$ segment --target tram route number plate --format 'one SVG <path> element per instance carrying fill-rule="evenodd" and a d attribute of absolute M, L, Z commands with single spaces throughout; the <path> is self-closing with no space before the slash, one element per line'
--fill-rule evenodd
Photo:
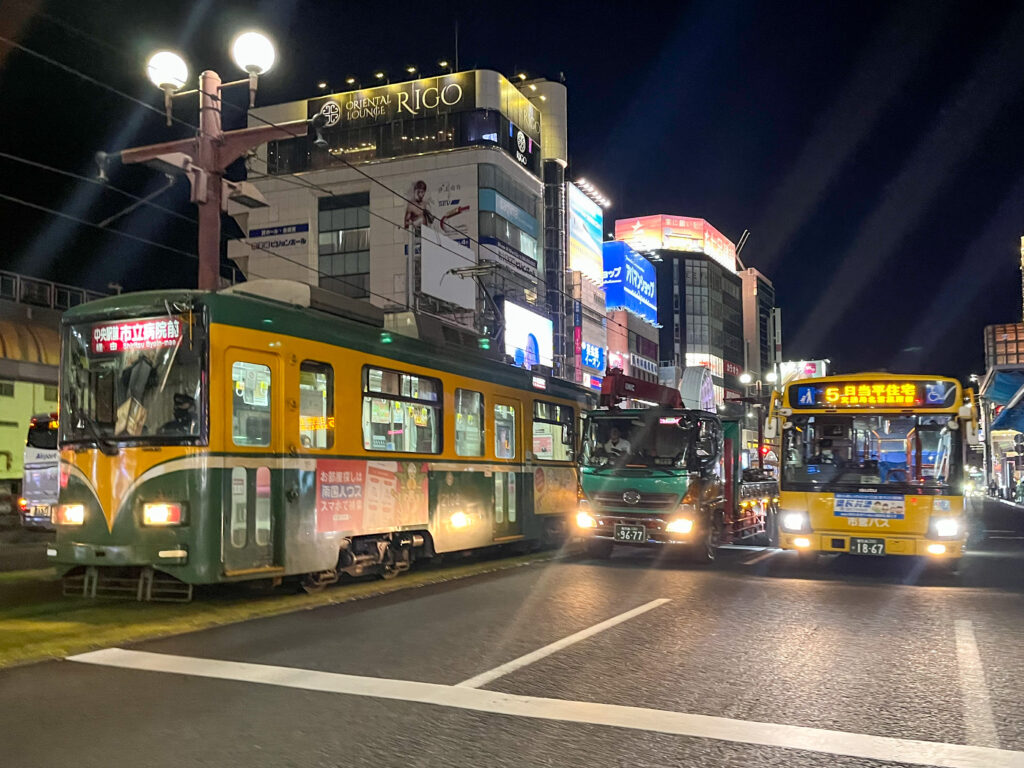
<path fill-rule="evenodd" d="M 885 555 L 885 540 L 873 538 L 850 538 L 849 553 L 854 554 L 880 556 Z"/>
<path fill-rule="evenodd" d="M 614 532 L 614 539 L 619 541 L 634 542 L 645 542 L 647 539 L 646 527 L 642 525 L 630 525 L 616 524 Z"/>

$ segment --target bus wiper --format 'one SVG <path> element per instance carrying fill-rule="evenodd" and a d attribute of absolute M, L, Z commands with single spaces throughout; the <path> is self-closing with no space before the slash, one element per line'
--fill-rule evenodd
<path fill-rule="evenodd" d="M 71 411 L 72 420 L 76 420 L 85 425 L 97 446 L 104 455 L 111 456 L 116 456 L 118 452 L 116 442 L 108 442 L 107 438 L 102 437 L 94 422 L 77 406 L 72 406 Z"/>

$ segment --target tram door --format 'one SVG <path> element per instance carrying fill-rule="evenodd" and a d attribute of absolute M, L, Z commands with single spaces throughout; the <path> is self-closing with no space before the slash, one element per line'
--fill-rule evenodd
<path fill-rule="evenodd" d="M 527 447 L 523 444 L 522 435 L 524 414 L 521 401 L 503 398 L 494 400 L 493 412 L 494 420 L 494 442 L 495 456 L 503 466 L 493 474 L 494 492 L 493 540 L 498 541 L 522 535 L 522 521 L 524 505 L 526 498 L 520 472 Z"/>
<path fill-rule="evenodd" d="M 225 361 L 229 384 L 226 394 L 224 420 L 226 456 L 224 472 L 223 537 L 222 549 L 225 574 L 274 569 L 274 540 L 279 521 L 274 511 L 283 509 L 282 470 L 275 456 L 282 454 L 281 372 L 277 356 L 231 347 Z"/>

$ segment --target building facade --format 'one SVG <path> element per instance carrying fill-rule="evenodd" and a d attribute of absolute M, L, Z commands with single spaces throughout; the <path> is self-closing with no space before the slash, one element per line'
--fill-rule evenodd
<path fill-rule="evenodd" d="M 545 80 L 516 86 L 495 71 L 476 70 L 335 94 L 251 110 L 249 125 L 313 119 L 309 134 L 267 144 L 250 161 L 250 178 L 266 198 L 269 207 L 232 212 L 246 237 L 229 243 L 228 254 L 248 278 L 279 278 L 303 281 L 370 302 L 389 311 L 433 316 L 477 333 L 491 348 L 504 348 L 502 306 L 509 301 L 552 321 L 551 299 L 567 293 L 564 284 L 549 293 L 549 279 L 565 261 L 564 223 L 546 221 L 550 201 L 547 179 L 565 166 L 565 87 Z M 552 151 L 541 149 L 548 140 Z"/>
<path fill-rule="evenodd" d="M 742 282 L 743 300 L 743 326 L 745 361 L 745 367 L 754 379 L 763 379 L 774 368 L 776 347 L 774 315 L 776 309 L 775 290 L 771 281 L 756 268 L 747 268 L 739 273 Z"/>
<path fill-rule="evenodd" d="M 657 278 L 657 307 L 660 320 L 659 345 L 661 367 L 666 371 L 680 370 L 689 366 L 704 366 L 711 371 L 716 401 L 720 405 L 726 398 L 742 396 L 743 388 L 738 381 L 744 366 L 744 350 L 742 281 L 736 270 L 735 245 L 705 220 L 678 216 L 656 215 L 615 221 L 615 237 L 643 253 L 655 264 Z M 672 383 L 672 376 L 665 376 L 667 382 Z"/>

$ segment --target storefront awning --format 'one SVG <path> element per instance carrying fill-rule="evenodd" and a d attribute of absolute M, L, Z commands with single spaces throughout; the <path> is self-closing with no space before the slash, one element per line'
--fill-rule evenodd
<path fill-rule="evenodd" d="M 1024 386 L 1024 371 L 996 371 L 991 375 L 991 379 L 981 394 L 989 401 L 999 405 L 1007 405 Z"/>

